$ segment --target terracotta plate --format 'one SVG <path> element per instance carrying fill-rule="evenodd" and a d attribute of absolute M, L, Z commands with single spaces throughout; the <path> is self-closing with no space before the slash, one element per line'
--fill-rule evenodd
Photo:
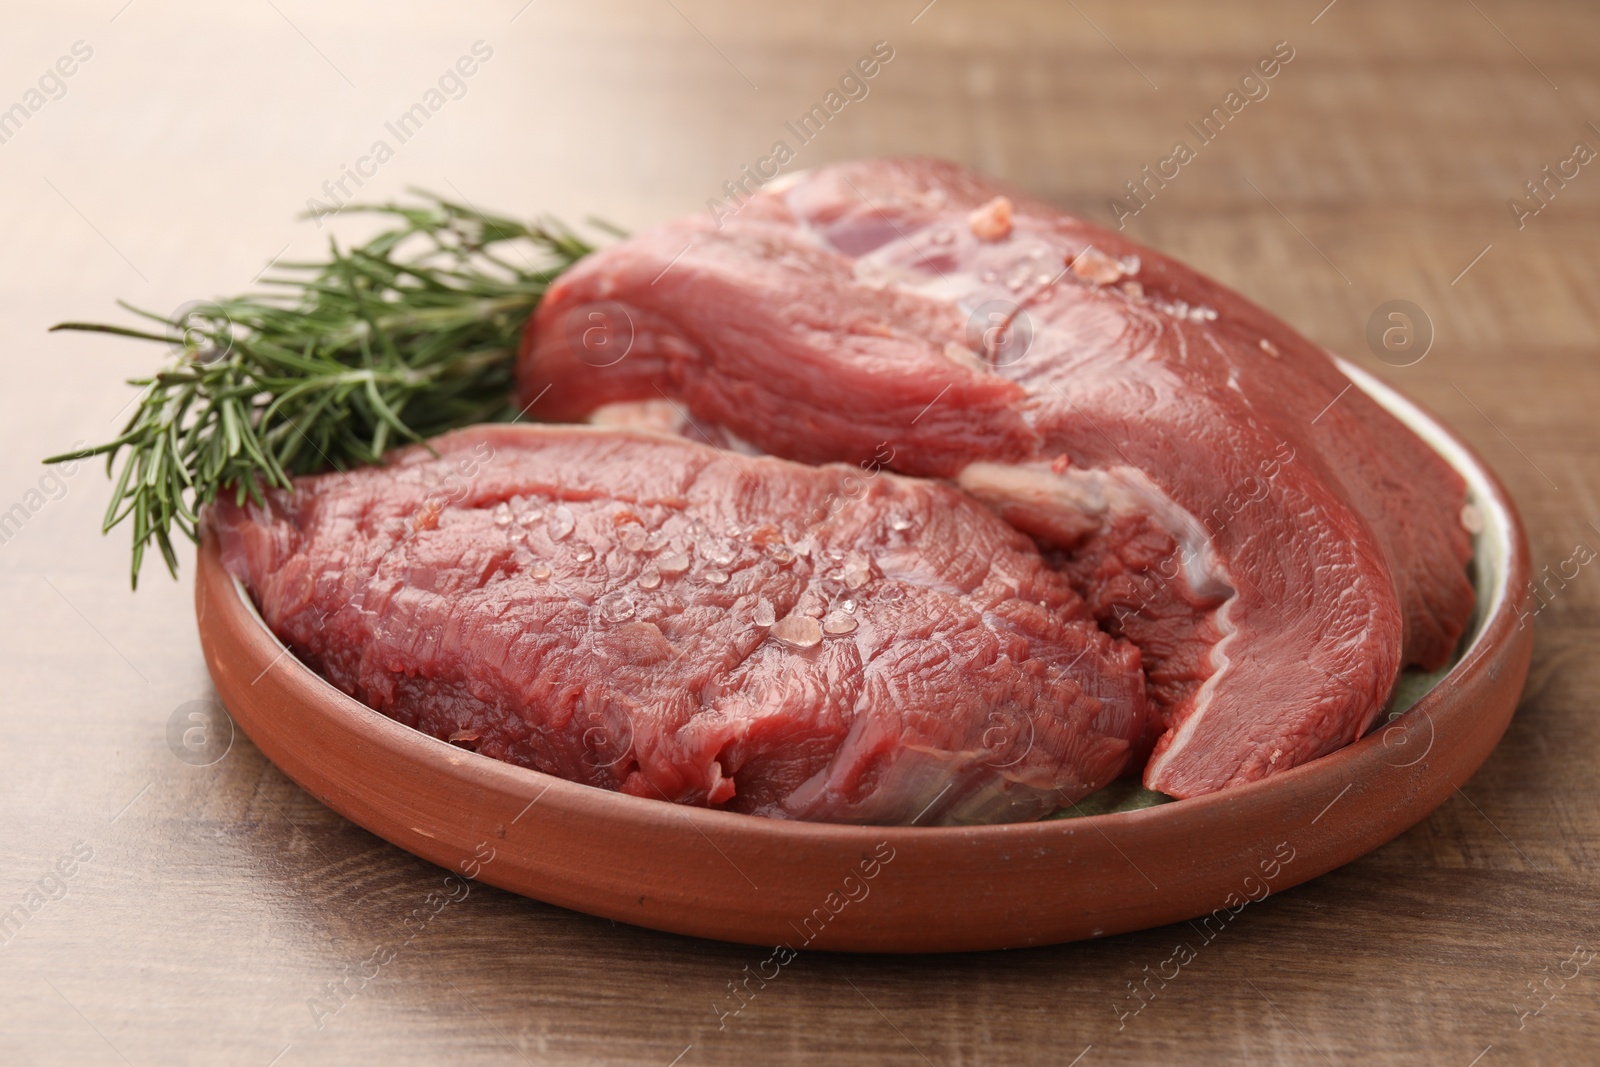
<path fill-rule="evenodd" d="M 965 828 L 862 827 L 791 822 L 677 806 L 575 784 L 465 751 L 400 725 L 340 693 L 292 656 L 263 625 L 242 589 L 222 569 L 214 542 L 202 545 L 195 593 L 202 644 L 216 689 L 239 725 L 284 772 L 329 807 L 394 844 L 448 869 L 549 903 L 662 930 L 752 944 L 853 951 L 926 952 L 1028 946 L 1100 936 L 1210 915 L 1217 925 L 1248 901 L 1311 879 L 1382 844 L 1428 815 L 1479 767 L 1506 729 L 1527 674 L 1533 628 L 1519 625 L 1517 606 L 1530 575 L 1525 537 L 1507 493 L 1476 455 L 1449 430 L 1370 376 L 1346 365 L 1356 383 L 1419 432 L 1466 477 L 1484 526 L 1477 539 L 1478 616 L 1461 660 L 1410 709 L 1343 750 L 1269 779 L 1209 797 L 1078 819 Z"/>

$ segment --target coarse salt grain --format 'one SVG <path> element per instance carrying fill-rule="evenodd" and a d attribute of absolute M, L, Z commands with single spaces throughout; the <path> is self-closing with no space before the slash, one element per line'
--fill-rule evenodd
<path fill-rule="evenodd" d="M 972 233 L 982 241 L 999 241 L 1009 236 L 1013 228 L 1013 204 L 1006 196 L 998 196 L 969 213 L 967 221 Z"/>
<path fill-rule="evenodd" d="M 777 622 L 769 630 L 771 636 L 786 644 L 799 648 L 807 648 L 816 646 L 821 642 L 823 630 L 817 619 L 801 615 L 790 615 Z"/>
<path fill-rule="evenodd" d="M 839 636 L 846 635 L 856 630 L 858 624 L 856 619 L 850 614 L 843 611 L 835 610 L 827 615 L 823 621 L 822 628 L 828 635 Z"/>

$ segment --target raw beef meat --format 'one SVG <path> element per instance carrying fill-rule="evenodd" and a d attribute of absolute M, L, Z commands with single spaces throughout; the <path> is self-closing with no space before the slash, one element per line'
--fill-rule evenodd
<path fill-rule="evenodd" d="M 387 466 L 299 479 L 292 492 L 269 491 L 264 505 L 216 503 L 206 519 L 228 568 L 247 584 L 266 622 L 295 653 L 344 691 L 405 724 L 496 758 L 634 795 L 782 817 L 850 822 L 938 824 L 1036 819 L 1105 785 L 1125 769 L 1147 720 L 1138 650 L 1100 631 L 1082 601 L 1025 536 L 952 488 L 866 469 L 744 457 L 657 433 L 502 425 L 462 431 L 393 454 Z"/>
<path fill-rule="evenodd" d="M 688 434 L 806 462 L 856 461 L 891 447 L 897 471 L 951 480 L 1051 550 L 1105 627 L 1141 648 L 1155 704 L 1146 785 L 1180 797 L 1202 794 L 1290 768 L 1349 743 L 1374 722 L 1403 665 L 1446 663 L 1471 614 L 1464 482 L 1432 450 L 1349 382 L 1323 351 L 1257 306 L 1169 258 L 947 162 L 900 159 L 828 167 L 754 194 L 733 218 L 692 217 L 645 232 L 584 260 L 554 284 L 527 332 L 518 371 L 521 394 L 537 418 L 566 421 L 668 410 Z"/>

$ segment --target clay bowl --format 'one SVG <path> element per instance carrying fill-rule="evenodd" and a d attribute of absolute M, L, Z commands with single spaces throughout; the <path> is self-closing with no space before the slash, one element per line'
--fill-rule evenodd
<path fill-rule="evenodd" d="M 1192 919 L 1220 927 L 1250 901 L 1313 878 L 1382 844 L 1427 816 L 1481 765 L 1509 723 L 1528 670 L 1532 628 L 1520 626 L 1517 608 L 1530 571 L 1524 533 L 1505 489 L 1462 441 L 1414 405 L 1367 375 L 1346 367 L 1358 384 L 1420 433 L 1466 477 L 1485 526 L 1478 540 L 1479 611 L 1474 634 L 1456 666 L 1408 711 L 1339 752 L 1266 780 L 1214 795 L 1132 811 L 1047 822 L 960 828 L 866 827 L 788 822 L 673 805 L 579 785 L 468 752 L 398 724 L 337 691 L 286 651 L 259 619 L 243 590 L 221 567 L 215 543 L 201 546 L 196 592 L 202 646 L 217 690 L 237 723 L 287 775 L 332 809 L 396 845 L 458 874 L 564 907 L 661 930 L 764 946 L 882 952 L 977 950 L 1066 942 Z"/>

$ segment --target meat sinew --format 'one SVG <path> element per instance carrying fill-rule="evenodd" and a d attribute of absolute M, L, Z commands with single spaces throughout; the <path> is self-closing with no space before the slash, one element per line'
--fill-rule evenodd
<path fill-rule="evenodd" d="M 340 689 L 403 723 L 493 757 L 628 794 L 775 816 L 831 821 L 936 824 L 1036 819 L 1103 786 L 1124 770 L 1147 722 L 1138 650 L 1100 631 L 1082 600 L 1026 537 L 954 489 L 865 469 L 739 456 L 666 435 L 572 427 L 498 426 L 461 431 L 391 455 L 388 466 L 298 479 L 293 492 L 269 491 L 264 505 L 216 503 L 207 518 L 229 569 L 246 583 L 271 630 Z"/>
<path fill-rule="evenodd" d="M 1146 785 L 1180 797 L 1202 794 L 1289 768 L 1351 742 L 1374 721 L 1404 664 L 1438 667 L 1448 659 L 1471 613 L 1464 482 L 1425 444 L 1361 392 L 1322 351 L 1270 314 L 1179 263 L 952 164 L 910 159 L 828 167 L 753 195 L 733 219 L 689 218 L 648 231 L 584 260 L 552 287 L 525 338 L 518 385 L 537 417 L 570 421 L 676 400 L 713 440 L 811 463 L 861 460 L 888 441 L 897 471 L 952 480 L 1054 552 L 1103 625 L 1141 648 L 1155 707 Z"/>

